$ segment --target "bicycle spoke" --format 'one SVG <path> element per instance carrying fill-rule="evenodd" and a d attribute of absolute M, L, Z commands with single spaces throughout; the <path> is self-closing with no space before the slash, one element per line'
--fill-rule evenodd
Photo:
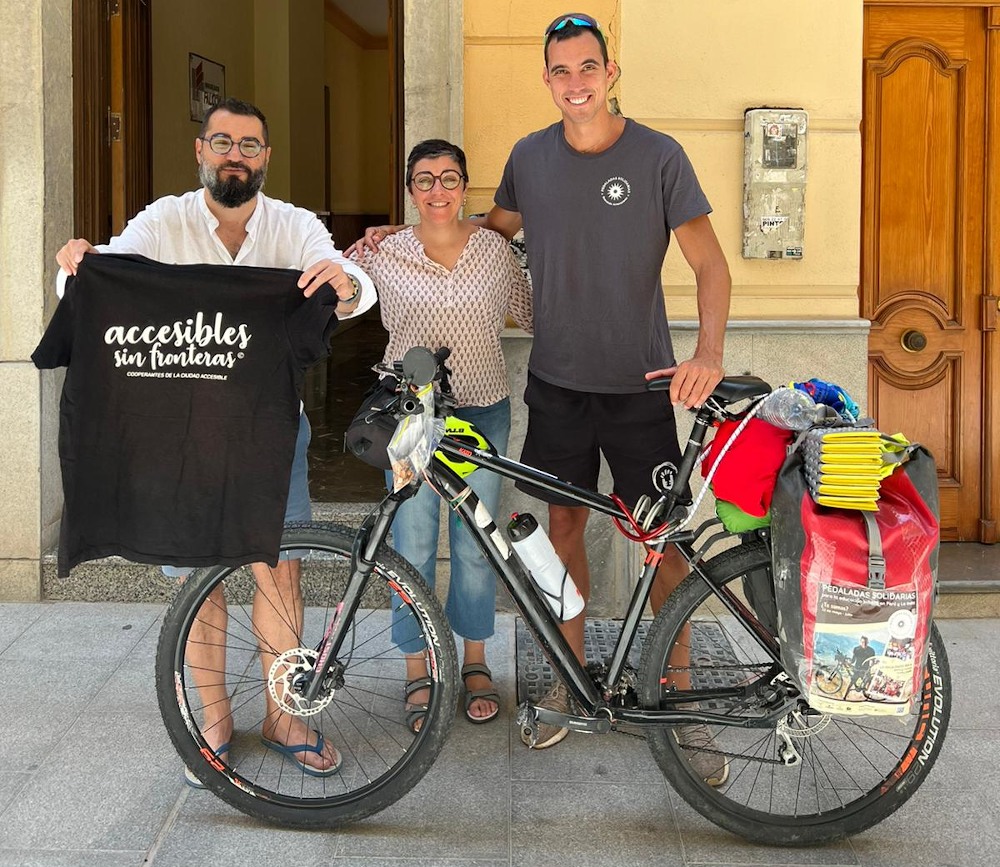
<path fill-rule="evenodd" d="M 670 776 L 678 757 L 687 767 L 674 786 L 702 814 L 722 824 L 722 817 L 736 817 L 774 829 L 774 834 L 762 835 L 761 839 L 805 840 L 822 835 L 826 827 L 848 815 L 859 815 L 885 795 L 884 782 L 896 771 L 898 776 L 919 724 L 918 715 L 840 717 L 811 710 L 808 695 L 799 697 L 786 681 L 773 681 L 782 669 L 757 642 L 752 626 L 739 616 L 717 609 L 715 597 L 695 581 L 684 586 L 687 601 L 670 608 L 656 635 L 660 667 L 655 670 L 659 685 L 645 669 L 647 699 L 652 707 L 668 707 L 671 687 L 681 692 L 689 706 L 717 715 L 720 721 L 707 725 L 708 741 L 692 755 L 654 729 L 647 736 L 658 762 Z M 816 679 L 828 695 L 836 685 L 841 693 L 851 690 L 854 669 L 849 666 L 823 673 L 816 669 Z M 747 554 L 733 556 L 726 552 L 714 584 L 737 590 L 744 573 L 734 572 L 723 578 L 720 570 L 750 558 Z M 702 773 L 708 777 L 715 754 L 728 758 L 729 772 L 722 784 L 714 787 L 700 780 Z M 787 726 L 787 735 L 801 758 L 794 768 L 782 763 L 782 726 Z M 759 561 L 766 568 L 767 549 L 761 544 Z M 689 789 L 692 772 L 698 784 Z"/>

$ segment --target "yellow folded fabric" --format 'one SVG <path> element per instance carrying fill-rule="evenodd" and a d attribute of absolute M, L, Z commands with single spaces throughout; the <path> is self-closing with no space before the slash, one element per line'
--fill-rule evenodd
<path fill-rule="evenodd" d="M 839 472 L 839 468 L 834 468 L 828 473 L 822 474 L 819 479 L 819 484 L 852 485 L 877 488 L 879 487 L 880 475 L 871 473 L 855 474 Z"/>
<path fill-rule="evenodd" d="M 882 465 L 882 460 L 880 456 L 872 456 L 844 454 L 828 454 L 824 453 L 821 460 L 821 467 L 830 464 L 853 465 L 860 467 L 863 470 L 868 467 L 878 467 Z"/>
<path fill-rule="evenodd" d="M 833 430 L 824 433 L 822 439 L 827 442 L 831 441 L 850 442 L 871 442 L 880 443 L 884 436 L 878 431 L 863 431 L 849 430 L 839 431 Z"/>
<path fill-rule="evenodd" d="M 818 493 L 823 495 L 842 496 L 861 499 L 876 499 L 878 496 L 879 487 L 877 483 L 869 486 L 834 485 L 821 483 L 817 489 Z"/>
<path fill-rule="evenodd" d="M 869 500 L 855 500 L 845 497 L 821 496 L 816 497 L 816 502 L 821 505 L 833 508 L 842 508 L 867 511 L 877 511 L 878 509 L 876 502 Z"/>
<path fill-rule="evenodd" d="M 848 453 L 862 455 L 880 456 L 883 452 L 883 447 L 878 443 L 824 442 L 821 448 L 821 454 L 844 454 Z"/>

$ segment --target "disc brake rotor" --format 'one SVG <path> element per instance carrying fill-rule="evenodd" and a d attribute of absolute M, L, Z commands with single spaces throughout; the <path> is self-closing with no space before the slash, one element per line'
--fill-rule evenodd
<path fill-rule="evenodd" d="M 287 713 L 294 716 L 307 717 L 318 714 L 333 701 L 335 689 L 324 689 L 312 703 L 306 700 L 303 694 L 318 657 L 317 651 L 309 648 L 294 648 L 284 652 L 277 657 L 269 670 L 268 679 L 268 688 L 271 696 L 278 705 Z"/>

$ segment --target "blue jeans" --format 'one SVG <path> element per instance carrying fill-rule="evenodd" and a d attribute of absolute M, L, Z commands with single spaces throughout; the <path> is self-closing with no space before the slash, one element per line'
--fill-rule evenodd
<path fill-rule="evenodd" d="M 445 611 L 454 632 L 467 640 L 483 641 L 494 633 L 496 585 L 495 575 L 468 530 L 461 525 L 456 513 L 451 512 L 449 520 L 449 539 L 451 562 L 451 577 Z M 423 484 L 416 496 L 404 502 L 397 512 L 392 528 L 393 536 L 392 547 L 416 568 L 430 588 L 434 588 L 438 545 L 440 498 L 427 484 Z M 488 407 L 468 407 L 456 409 L 454 415 L 475 425 L 500 453 L 506 452 L 510 431 L 510 400 L 506 398 Z M 417 653 L 423 649 L 424 643 L 415 620 L 406 608 L 400 609 L 400 599 L 393 593 L 393 610 L 392 639 L 404 653 Z M 495 519 L 499 501 L 501 476 L 480 468 L 467 478 L 468 483 Z M 387 489 L 392 490 L 392 472 L 386 472 Z"/>
<path fill-rule="evenodd" d="M 311 436 L 311 427 L 303 411 L 300 415 L 298 431 L 290 477 L 289 492 L 286 507 L 284 522 L 303 521 L 311 520 L 311 502 L 308 485 L 308 472 L 307 451 Z M 171 577 L 188 577 L 195 569 L 191 567 L 162 566 L 161 568 L 164 574 Z M 282 551 L 279 555 L 279 560 L 293 559 L 294 552 Z"/>

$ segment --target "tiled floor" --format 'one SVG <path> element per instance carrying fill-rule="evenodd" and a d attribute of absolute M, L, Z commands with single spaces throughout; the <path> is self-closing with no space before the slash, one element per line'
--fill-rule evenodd
<path fill-rule="evenodd" d="M 504 700 L 504 721 L 475 728 L 460 718 L 438 762 L 412 792 L 392 808 L 346 830 L 322 833 L 291 831 L 255 823 L 209 794 L 182 785 L 179 764 L 160 721 L 153 689 L 152 667 L 162 605 L 51 603 L 0 606 L 0 867 L 206 867 L 355 865 L 359 867 L 499 867 L 503 865 L 839 865 L 972 867 L 1000 862 L 1000 799 L 995 782 L 1000 774 L 1000 696 L 992 674 L 1000 665 L 1000 621 L 941 621 L 954 673 L 954 712 L 941 761 L 911 803 L 878 827 L 838 845 L 794 850 L 749 845 L 703 820 L 668 788 L 642 740 L 616 735 L 593 737 L 574 735 L 556 749 L 531 754 L 521 746 L 512 719 L 515 680 L 513 616 L 503 614 L 487 652 Z"/>

